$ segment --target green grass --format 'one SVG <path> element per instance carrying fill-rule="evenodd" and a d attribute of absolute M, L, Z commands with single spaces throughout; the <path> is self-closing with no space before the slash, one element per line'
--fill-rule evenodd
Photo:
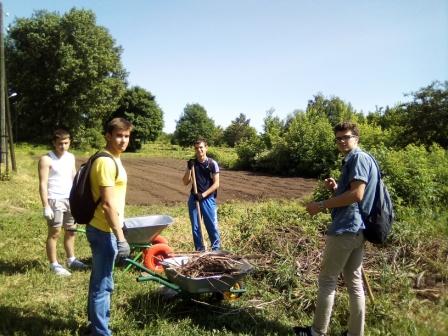
<path fill-rule="evenodd" d="M 215 302 L 201 296 L 195 301 L 178 298 L 167 300 L 160 293 L 160 286 L 153 282 L 136 283 L 137 271 L 127 272 L 117 266 L 115 273 L 115 290 L 112 300 L 111 327 L 116 335 L 221 335 L 291 335 L 291 326 L 311 323 L 317 287 L 317 276 L 324 231 L 329 219 L 328 214 L 310 218 L 299 201 L 268 201 L 256 203 L 238 202 L 220 203 L 219 216 L 224 248 L 233 252 L 247 256 L 255 267 L 254 272 L 245 278 L 246 292 L 239 300 L 232 302 Z M 89 271 L 74 272 L 70 278 L 58 278 L 50 273 L 45 254 L 46 225 L 42 217 L 38 193 L 37 158 L 47 150 L 42 147 L 24 145 L 17 148 L 18 173 L 12 175 L 11 181 L 0 181 L 0 335 L 78 335 L 86 323 L 86 303 Z M 447 210 L 401 209 L 390 244 L 384 248 L 366 247 L 365 268 L 375 295 L 375 307 L 367 300 L 366 335 L 448 335 L 447 255 L 448 251 Z M 163 234 L 175 251 L 192 251 L 192 241 L 187 211 L 183 205 L 175 206 L 127 206 L 127 216 L 154 214 L 168 214 L 176 220 Z M 345 289 L 341 287 L 338 291 L 329 335 L 338 335 L 346 328 L 348 297 Z M 192 150 L 169 149 L 155 146 L 138 155 L 167 156 L 187 159 Z M 90 262 L 90 251 L 85 235 L 79 234 L 76 243 L 77 255 L 84 261 Z M 62 247 L 59 243 L 59 260 L 64 261 Z"/>

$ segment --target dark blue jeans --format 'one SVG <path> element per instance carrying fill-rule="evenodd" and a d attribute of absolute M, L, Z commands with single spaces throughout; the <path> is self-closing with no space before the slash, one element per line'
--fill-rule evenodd
<path fill-rule="evenodd" d="M 211 196 L 207 198 L 200 201 L 200 207 L 204 222 L 211 244 L 212 250 L 218 250 L 220 247 L 220 236 L 218 227 L 217 212 L 216 203 L 215 198 Z M 196 251 L 201 251 L 205 249 L 204 245 L 202 241 L 202 236 L 200 224 L 198 220 L 198 215 L 196 205 L 196 201 L 193 195 L 190 195 L 188 202 L 189 213 L 190 219 L 192 226 L 192 231 L 194 243 Z"/>
<path fill-rule="evenodd" d="M 88 318 L 91 324 L 93 335 L 111 335 L 111 330 L 109 329 L 110 309 L 111 294 L 114 288 L 113 275 L 112 277 L 114 263 L 117 253 L 117 244 L 115 234 L 105 232 L 88 225 L 86 230 L 88 239 L 92 252 L 92 268 L 89 286 L 88 299 Z"/>

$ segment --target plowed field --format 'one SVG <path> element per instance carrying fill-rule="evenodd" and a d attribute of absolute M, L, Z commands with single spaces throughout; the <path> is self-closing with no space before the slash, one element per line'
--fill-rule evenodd
<path fill-rule="evenodd" d="M 147 205 L 157 203 L 168 203 L 186 202 L 190 187 L 183 185 L 182 179 L 186 166 L 186 162 L 181 160 L 164 158 L 123 158 L 123 164 L 126 169 L 128 176 L 127 203 L 137 205 Z M 277 199 L 281 198 L 290 199 L 294 198 L 299 199 L 311 193 L 316 184 L 316 180 L 312 179 L 278 177 L 244 171 L 236 171 L 221 169 L 220 176 L 220 188 L 218 192 L 218 202 L 225 202 L 229 200 L 246 200 L 255 201 L 265 199 Z"/>

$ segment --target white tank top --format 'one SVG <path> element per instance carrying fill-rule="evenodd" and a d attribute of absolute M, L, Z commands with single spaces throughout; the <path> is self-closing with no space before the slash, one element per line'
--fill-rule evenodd
<path fill-rule="evenodd" d="M 54 152 L 49 152 L 48 155 L 51 158 L 51 162 L 48 179 L 48 199 L 56 199 L 69 198 L 70 190 L 72 186 L 73 176 L 73 168 L 75 165 L 75 158 L 73 154 L 66 152 L 59 158 Z"/>

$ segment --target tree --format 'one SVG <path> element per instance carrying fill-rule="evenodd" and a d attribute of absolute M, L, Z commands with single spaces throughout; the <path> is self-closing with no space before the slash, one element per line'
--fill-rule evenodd
<path fill-rule="evenodd" d="M 78 10 L 73 8 L 62 16 L 55 12 L 37 11 L 29 18 L 16 19 L 10 27 L 6 45 L 7 69 L 9 83 L 12 90 L 18 94 L 18 101 L 16 107 L 18 122 L 19 140 L 37 140 L 55 127 L 64 126 L 70 129 L 76 142 L 84 138 L 96 141 L 101 134 L 102 122 L 110 116 L 111 112 L 116 110 L 119 100 L 124 92 L 126 74 L 120 61 L 121 47 L 117 46 L 106 28 L 96 25 L 95 14 L 89 10 Z"/>
<path fill-rule="evenodd" d="M 308 101 L 307 109 L 306 110 L 310 117 L 323 117 L 323 116 L 327 117 L 333 127 L 340 122 L 349 120 L 353 120 L 357 118 L 358 114 L 356 113 L 351 105 L 346 103 L 338 97 L 332 97 L 329 99 L 325 98 L 321 93 L 315 95 L 313 99 Z"/>
<path fill-rule="evenodd" d="M 285 127 L 284 122 L 277 116 L 273 116 L 275 110 L 271 108 L 266 112 L 266 116 L 264 120 L 263 130 L 264 132 L 262 135 L 263 140 L 267 148 L 270 149 L 278 143 L 282 137 L 284 133 Z"/>
<path fill-rule="evenodd" d="M 297 113 L 294 120 L 291 123 L 287 133 L 285 135 L 285 144 L 289 154 L 289 165 L 293 174 L 303 176 L 317 176 L 328 172 L 332 167 L 337 157 L 337 154 L 334 145 L 334 136 L 332 126 L 329 120 L 326 116 L 318 116 L 307 111 L 307 112 Z"/>
<path fill-rule="evenodd" d="M 114 112 L 113 117 L 122 117 L 128 119 L 134 126 L 129 150 L 134 151 L 140 149 L 142 144 L 156 140 L 161 133 L 163 128 L 163 112 L 156 102 L 154 97 L 149 91 L 137 86 L 127 90 L 120 101 L 120 107 Z"/>
<path fill-rule="evenodd" d="M 433 143 L 437 143 L 446 149 L 448 146 L 448 80 L 443 83 L 436 81 L 426 87 L 422 88 L 418 91 L 412 93 L 413 97 L 413 101 L 406 103 L 401 106 L 401 111 L 404 115 L 404 123 L 405 131 L 403 135 L 404 139 L 406 145 L 412 143 L 421 144 L 427 147 L 431 146 Z"/>
<path fill-rule="evenodd" d="M 187 104 L 182 115 L 180 117 L 176 124 L 176 128 L 173 135 L 173 142 L 185 147 L 192 146 L 195 140 L 200 137 L 204 138 L 213 145 L 213 140 L 216 134 L 216 128 L 213 120 L 207 116 L 206 110 L 200 104 Z"/>
<path fill-rule="evenodd" d="M 236 119 L 232 121 L 230 125 L 224 130 L 224 140 L 228 146 L 233 147 L 242 140 L 254 138 L 256 136 L 256 132 L 255 128 L 250 126 L 250 119 L 246 118 L 245 114 L 241 113 Z"/>

